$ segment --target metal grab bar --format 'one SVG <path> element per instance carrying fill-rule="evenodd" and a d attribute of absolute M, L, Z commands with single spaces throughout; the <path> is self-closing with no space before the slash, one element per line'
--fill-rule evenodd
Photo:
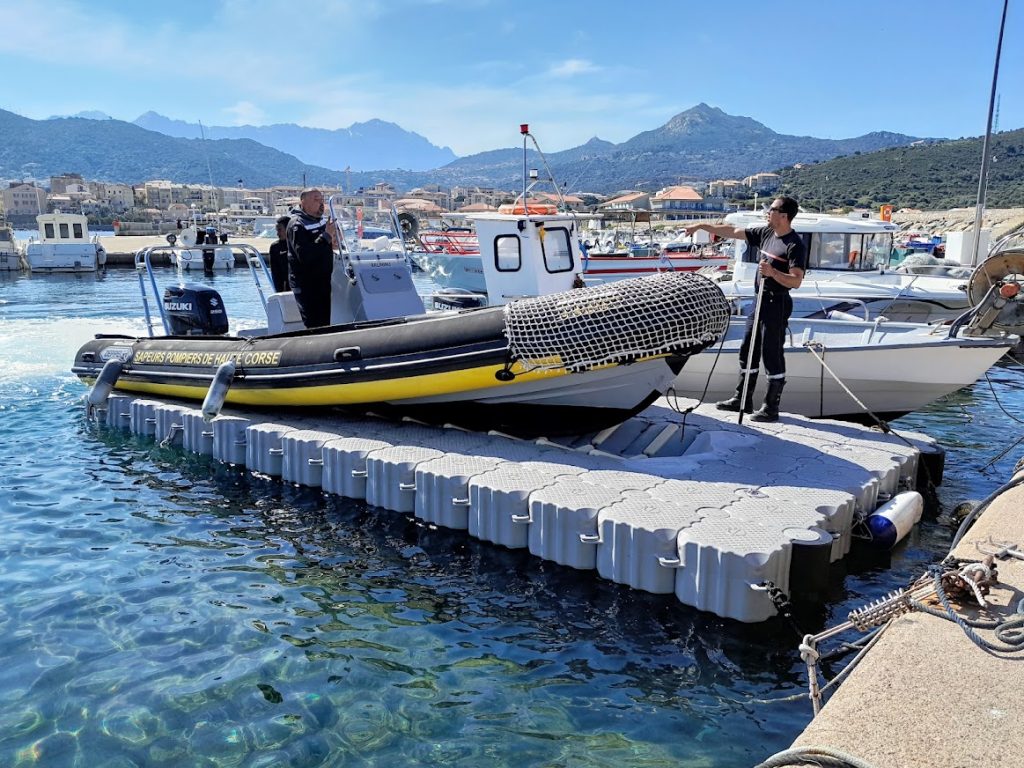
<path fill-rule="evenodd" d="M 155 336 L 154 330 L 157 324 L 149 304 L 151 294 L 159 311 L 159 318 L 165 335 L 171 335 L 170 325 L 163 304 L 152 263 L 152 254 L 173 252 L 182 250 L 181 246 L 157 245 L 144 247 L 135 253 L 134 264 L 138 278 L 148 334 L 151 338 Z M 217 248 L 230 247 L 234 255 L 236 248 L 245 259 L 255 284 L 262 305 L 265 313 L 267 304 L 260 273 L 269 285 L 273 285 L 271 275 L 261 253 L 252 245 L 241 243 L 216 244 Z M 147 279 L 150 285 L 147 289 Z"/>

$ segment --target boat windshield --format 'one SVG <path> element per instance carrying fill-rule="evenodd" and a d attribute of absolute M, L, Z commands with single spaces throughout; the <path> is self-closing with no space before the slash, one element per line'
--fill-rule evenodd
<path fill-rule="evenodd" d="M 808 263 L 810 268 L 826 270 L 870 271 L 889 266 L 893 248 L 893 233 L 883 232 L 859 234 L 836 232 L 816 232 L 803 235 L 808 248 Z"/>

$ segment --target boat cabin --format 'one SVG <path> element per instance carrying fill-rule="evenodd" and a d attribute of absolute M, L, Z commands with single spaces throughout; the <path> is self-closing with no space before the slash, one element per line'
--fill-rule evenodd
<path fill-rule="evenodd" d="M 860 215 L 846 217 L 804 213 L 798 213 L 791 225 L 804 241 L 808 256 L 808 270 L 856 272 L 875 272 L 895 266 L 892 260 L 895 234 L 900 230 L 895 224 L 877 219 L 864 218 Z M 750 253 L 745 241 L 737 240 L 735 248 L 736 260 L 736 279 L 753 279 L 758 259 L 756 253 Z M 727 224 L 741 228 L 752 228 L 766 225 L 763 214 L 748 211 L 730 214 L 724 218 Z"/>
<path fill-rule="evenodd" d="M 583 270 L 578 223 L 572 215 L 563 212 L 510 214 L 501 212 L 472 214 L 467 217 L 475 224 L 488 296 L 488 306 L 504 305 L 516 299 L 539 296 L 570 290 Z"/>
<path fill-rule="evenodd" d="M 36 217 L 39 236 L 38 242 L 45 243 L 86 243 L 90 241 L 87 216 L 81 214 L 63 213 L 57 210 L 52 213 L 42 214 Z"/>

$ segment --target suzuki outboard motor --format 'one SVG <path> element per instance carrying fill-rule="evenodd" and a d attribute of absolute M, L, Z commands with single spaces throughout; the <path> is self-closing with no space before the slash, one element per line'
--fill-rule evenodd
<path fill-rule="evenodd" d="M 163 297 L 163 305 L 172 335 L 222 335 L 228 333 L 228 318 L 222 299 L 218 292 L 208 286 L 192 283 L 166 287 Z"/>

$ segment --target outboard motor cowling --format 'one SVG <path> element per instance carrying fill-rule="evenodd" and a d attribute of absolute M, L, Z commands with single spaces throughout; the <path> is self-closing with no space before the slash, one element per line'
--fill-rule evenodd
<path fill-rule="evenodd" d="M 172 335 L 222 335 L 228 333 L 228 318 L 222 299 L 217 291 L 205 285 L 190 283 L 167 287 L 163 296 L 163 306 Z"/>

